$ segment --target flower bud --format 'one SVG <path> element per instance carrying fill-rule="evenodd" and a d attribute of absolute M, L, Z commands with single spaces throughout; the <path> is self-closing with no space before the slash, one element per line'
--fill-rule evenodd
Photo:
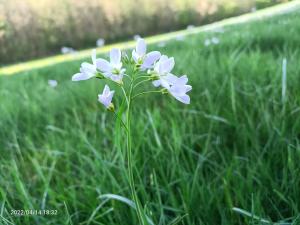
<path fill-rule="evenodd" d="M 102 73 L 98 72 L 96 72 L 95 77 L 99 79 L 105 79 L 104 75 Z"/>
<path fill-rule="evenodd" d="M 150 75 L 150 80 L 154 81 L 155 80 L 159 80 L 160 78 L 157 74 L 153 73 Z"/>
<path fill-rule="evenodd" d="M 114 105 L 115 104 L 111 103 L 110 104 L 107 108 L 108 111 L 113 112 L 115 111 L 114 108 L 115 110 Z"/>
<path fill-rule="evenodd" d="M 162 94 L 169 94 L 169 91 L 165 88 L 163 89 L 161 89 Z"/>
<path fill-rule="evenodd" d="M 118 85 L 123 86 L 123 84 L 124 84 L 122 80 L 120 80 L 116 82 Z"/>

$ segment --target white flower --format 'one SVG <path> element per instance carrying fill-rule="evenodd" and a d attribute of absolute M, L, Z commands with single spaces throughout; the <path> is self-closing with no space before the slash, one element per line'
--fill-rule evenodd
<path fill-rule="evenodd" d="M 136 41 L 142 38 L 141 37 L 141 36 L 137 34 L 133 36 L 133 39 Z"/>
<path fill-rule="evenodd" d="M 58 84 L 59 83 L 55 80 L 48 80 L 48 85 L 53 88 L 55 88 Z"/>
<path fill-rule="evenodd" d="M 196 27 L 193 25 L 188 25 L 187 28 L 187 30 L 192 30 Z"/>
<path fill-rule="evenodd" d="M 183 35 L 177 35 L 176 38 L 177 41 L 183 41 L 185 38 L 185 36 Z"/>
<path fill-rule="evenodd" d="M 64 54 L 69 54 L 76 53 L 76 52 L 73 48 L 67 47 L 66 48 L 65 46 L 61 48 L 61 53 Z"/>
<path fill-rule="evenodd" d="M 105 42 L 106 41 L 102 38 L 99 38 L 96 42 L 97 47 L 101 47 L 104 46 Z"/>
<path fill-rule="evenodd" d="M 104 76 L 116 82 L 121 82 L 123 78 L 125 70 L 125 69 L 122 68 L 121 56 L 121 52 L 120 49 L 117 49 L 115 48 L 110 51 L 110 62 L 104 59 L 97 59 L 96 62 L 96 67 L 102 72 Z"/>
<path fill-rule="evenodd" d="M 161 42 L 156 45 L 160 48 L 161 48 L 166 46 L 166 42 Z"/>
<path fill-rule="evenodd" d="M 219 40 L 217 37 L 213 37 L 211 40 L 212 43 L 216 45 L 219 44 L 220 41 Z"/>
<path fill-rule="evenodd" d="M 144 70 L 149 69 L 154 67 L 154 63 L 160 58 L 161 54 L 161 53 L 157 51 L 153 51 L 146 54 L 147 48 L 147 46 L 145 40 L 140 38 L 140 39 L 137 40 L 137 44 L 135 50 L 132 51 L 132 57 L 135 62 L 136 63 L 140 65 L 141 65 L 141 70 Z"/>
<path fill-rule="evenodd" d="M 209 46 L 211 44 L 211 40 L 210 39 L 206 39 L 204 42 L 205 47 L 206 46 Z"/>
<path fill-rule="evenodd" d="M 158 80 L 156 80 L 152 82 L 155 87 L 162 86 L 168 89 L 170 87 L 169 76 L 167 75 L 173 75 L 170 73 L 174 67 L 175 63 L 174 59 L 173 57 L 169 58 L 165 55 L 163 55 L 155 65 L 154 70 L 155 71 L 153 71 L 156 76 L 158 76 Z"/>
<path fill-rule="evenodd" d="M 191 85 L 187 85 L 188 79 L 186 75 L 180 76 L 182 77 L 177 77 L 173 75 L 169 74 L 171 75 L 168 75 L 168 79 L 170 84 L 170 88 L 168 88 L 169 93 L 179 101 L 185 104 L 190 104 L 190 98 L 186 93 L 193 89 Z"/>
<path fill-rule="evenodd" d="M 77 81 L 86 80 L 91 78 L 95 76 L 97 72 L 96 61 L 96 49 L 92 50 L 92 64 L 85 62 L 81 64 L 80 73 L 73 75 L 72 80 L 73 81 Z"/>
<path fill-rule="evenodd" d="M 110 91 L 110 89 L 108 85 L 105 85 L 103 92 L 103 93 L 98 95 L 98 101 L 104 105 L 107 109 L 111 107 L 112 107 L 112 100 L 114 93 L 114 91 Z"/>
<path fill-rule="evenodd" d="M 223 27 L 219 27 L 214 29 L 213 28 L 212 32 L 220 33 L 224 33 L 225 31 Z"/>

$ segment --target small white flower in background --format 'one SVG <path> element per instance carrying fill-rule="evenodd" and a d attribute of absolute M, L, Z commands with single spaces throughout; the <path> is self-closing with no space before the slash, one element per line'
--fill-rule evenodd
<path fill-rule="evenodd" d="M 55 80 L 48 80 L 48 85 L 53 88 L 55 88 L 58 84 L 59 83 Z"/>
<path fill-rule="evenodd" d="M 168 76 L 170 87 L 168 88 L 167 89 L 172 96 L 179 101 L 185 104 L 190 104 L 190 98 L 186 93 L 193 89 L 191 85 L 187 85 L 188 79 L 186 75 L 180 76 L 182 77 L 177 77 L 173 75 L 168 75 Z"/>
<path fill-rule="evenodd" d="M 220 43 L 219 39 L 217 37 L 213 37 L 211 40 L 212 43 L 216 45 Z"/>
<path fill-rule="evenodd" d="M 256 10 L 256 7 L 252 7 L 251 10 L 251 12 L 256 12 L 257 8 Z"/>
<path fill-rule="evenodd" d="M 147 53 L 147 46 L 145 40 L 140 38 L 140 39 L 137 40 L 137 44 L 135 50 L 132 51 L 132 57 L 136 64 L 140 65 L 141 66 L 141 70 L 143 71 L 154 67 L 154 63 L 160 58 L 161 54 L 159 51 L 154 51 Z"/>
<path fill-rule="evenodd" d="M 103 74 L 106 78 L 110 78 L 112 80 L 116 82 L 121 82 L 123 78 L 125 71 L 124 67 L 123 69 L 122 66 L 121 57 L 121 53 L 120 49 L 117 49 L 115 48 L 110 51 L 110 62 L 104 59 L 97 59 L 96 62 L 97 69 L 99 69 Z"/>
<path fill-rule="evenodd" d="M 204 44 L 205 46 L 209 46 L 211 44 L 211 40 L 209 39 L 205 39 Z"/>
<path fill-rule="evenodd" d="M 73 49 L 74 48 L 67 47 L 62 47 L 61 49 L 61 53 L 64 54 L 72 54 L 77 52 Z"/>
<path fill-rule="evenodd" d="M 142 38 L 141 37 L 141 36 L 137 34 L 133 36 L 133 38 L 136 42 L 137 41 Z"/>
<path fill-rule="evenodd" d="M 193 25 L 188 25 L 187 28 L 187 30 L 192 30 L 196 27 Z"/>
<path fill-rule="evenodd" d="M 76 73 L 72 78 L 72 81 L 77 81 L 86 80 L 96 76 L 97 71 L 96 62 L 96 49 L 92 50 L 92 57 L 91 55 L 92 60 L 92 64 L 85 62 L 81 64 L 80 73 Z"/>
<path fill-rule="evenodd" d="M 185 36 L 183 35 L 177 35 L 176 38 L 177 41 L 183 41 L 185 38 Z"/>
<path fill-rule="evenodd" d="M 163 55 L 155 65 L 154 70 L 153 72 L 155 76 L 157 76 L 158 79 L 152 82 L 155 87 L 157 87 L 161 86 L 168 89 L 170 87 L 169 78 L 170 73 L 174 67 L 175 65 L 175 61 L 173 57 L 169 58 L 165 55 Z"/>
<path fill-rule="evenodd" d="M 166 42 L 161 42 L 156 45 L 160 48 L 162 48 L 166 46 Z"/>
<path fill-rule="evenodd" d="M 206 46 L 208 46 L 212 44 L 216 45 L 220 43 L 220 41 L 217 37 L 213 37 L 210 39 L 205 39 L 204 44 Z"/>
<path fill-rule="evenodd" d="M 105 42 L 106 41 L 102 38 L 99 38 L 96 42 L 97 47 L 101 47 L 104 46 Z"/>
<path fill-rule="evenodd" d="M 113 109 L 112 99 L 114 94 L 114 91 L 110 91 L 110 89 L 108 85 L 105 85 L 104 89 L 102 93 L 98 95 L 98 101 L 104 105 L 105 107 L 105 108 L 109 109 Z"/>

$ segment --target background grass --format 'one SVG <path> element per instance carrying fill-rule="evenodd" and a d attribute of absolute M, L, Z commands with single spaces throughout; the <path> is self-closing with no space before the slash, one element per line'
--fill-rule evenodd
<path fill-rule="evenodd" d="M 96 46 L 96 40 L 103 37 L 107 43 L 132 39 L 133 35 L 140 34 L 138 35 L 146 36 L 186 28 L 189 24 L 197 25 L 210 23 L 225 18 L 249 12 L 254 9 L 259 9 L 282 2 L 286 2 L 291 0 L 174 0 L 80 0 L 21 0 L 0 0 L 0 65 L 8 64 L 51 55 L 59 53 L 62 47 L 66 46 L 78 49 Z"/>
<path fill-rule="evenodd" d="M 238 207 L 270 221 L 300 224 L 300 177 L 299 164 L 300 156 L 299 135 L 300 125 L 299 60 L 300 56 L 299 49 L 300 22 L 299 11 L 290 14 L 252 23 L 226 27 L 224 33 L 210 32 L 189 36 L 183 41 L 169 41 L 165 47 L 160 49 L 163 53 L 174 56 L 176 60 L 175 74 L 188 74 L 193 87 L 190 106 L 184 106 L 168 96 L 153 95 L 142 98 L 136 102 L 133 119 L 133 133 L 135 168 L 139 194 L 148 214 L 156 224 L 167 224 L 177 217 L 184 217 L 179 224 L 261 224 L 256 219 L 244 217 L 233 211 L 231 207 Z M 109 193 L 130 197 L 123 159 L 125 155 L 125 140 L 115 123 L 115 118 L 104 110 L 97 100 L 97 95 L 102 89 L 103 83 L 97 80 L 75 83 L 70 82 L 71 75 L 78 71 L 81 61 L 71 61 L 10 76 L 0 76 L 0 166 L 0 217 L 3 224 L 53 224 L 84 224 L 127 225 L 137 224 L 135 212 L 124 204 L 114 201 L 105 201 L 98 199 L 99 195 Z M 58 216 L 32 216 L 18 217 L 10 215 L 10 209 L 43 209 L 58 209 Z M 281 69 L 283 57 L 288 60 L 286 101 L 282 101 L 281 90 Z M 204 40 L 214 36 L 220 38 L 220 44 L 204 47 Z M 57 79 L 59 84 L 55 89 L 48 86 L 47 79 Z M 159 48 L 152 44 L 151 49 Z"/>

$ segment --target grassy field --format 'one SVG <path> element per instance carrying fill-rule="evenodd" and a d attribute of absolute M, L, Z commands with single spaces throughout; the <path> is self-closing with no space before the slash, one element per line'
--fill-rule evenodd
<path fill-rule="evenodd" d="M 180 224 L 192 225 L 237 224 L 300 224 L 300 88 L 300 54 L 299 50 L 300 32 L 300 11 L 246 24 L 225 27 L 224 32 L 207 32 L 188 36 L 182 41 L 169 41 L 165 47 L 160 49 L 163 53 L 174 56 L 176 60 L 175 74 L 187 73 L 193 86 L 191 93 L 191 105 L 184 106 L 171 98 L 152 95 L 138 101 L 133 113 L 133 139 L 135 166 L 139 196 L 153 222 L 161 225 L 170 224 L 176 217 Z M 137 223 L 134 210 L 119 202 L 98 199 L 101 194 L 111 193 L 129 197 L 130 193 L 123 162 L 125 155 L 125 140 L 116 127 L 115 118 L 104 110 L 97 100 L 97 95 L 104 85 L 99 81 L 90 80 L 79 84 L 70 82 L 72 74 L 77 72 L 81 61 L 75 60 L 17 74 L 13 76 L 0 76 L 0 218 L 1 224 L 75 224 L 132 225 Z M 55 216 L 11 216 L 11 209 L 56 209 L 59 213 Z M 287 91 L 282 94 L 282 61 L 287 58 Z M 204 40 L 212 37 L 219 37 L 220 43 L 216 45 L 204 46 Z M 59 82 L 57 88 L 51 88 L 47 83 L 49 79 L 55 79 Z M 151 48 L 158 48 L 153 44 Z"/>

